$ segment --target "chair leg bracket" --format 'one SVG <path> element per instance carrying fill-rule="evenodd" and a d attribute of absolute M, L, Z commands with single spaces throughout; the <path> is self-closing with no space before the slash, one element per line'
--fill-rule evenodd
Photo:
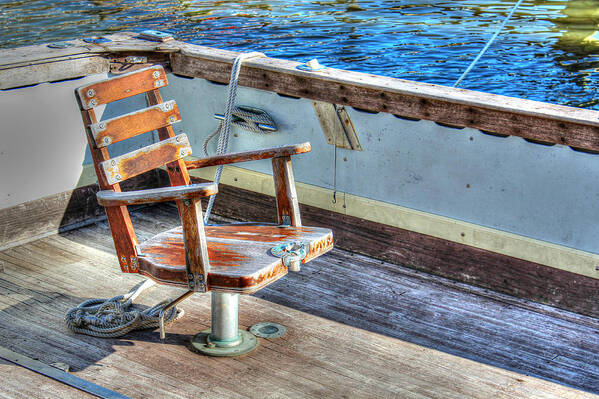
<path fill-rule="evenodd" d="M 188 286 L 189 290 L 197 292 L 206 292 L 206 285 L 204 275 L 200 273 L 188 273 Z"/>

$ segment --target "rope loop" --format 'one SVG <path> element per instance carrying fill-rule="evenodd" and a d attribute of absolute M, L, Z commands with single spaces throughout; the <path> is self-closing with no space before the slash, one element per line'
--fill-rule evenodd
<path fill-rule="evenodd" d="M 132 290 L 128 294 L 116 296 L 109 299 L 101 299 L 95 298 L 86 300 L 74 308 L 70 309 L 65 316 L 65 322 L 68 328 L 74 332 L 97 337 L 108 338 L 120 337 L 133 330 L 150 329 L 159 327 L 159 317 L 161 310 L 172 301 L 165 300 L 151 307 L 144 309 L 135 306 L 132 301 L 145 290 L 155 284 L 150 279 Z M 184 310 L 173 307 L 166 312 L 165 319 L 165 324 L 169 324 L 184 316 Z"/>

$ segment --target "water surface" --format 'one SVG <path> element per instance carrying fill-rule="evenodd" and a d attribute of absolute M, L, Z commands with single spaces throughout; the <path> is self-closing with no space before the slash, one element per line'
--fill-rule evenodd
<path fill-rule="evenodd" d="M 453 1 L 410 0 L 398 1 L 216 1 L 148 0 L 30 1 L 0 0 L 0 49 L 128 30 L 156 29 L 169 32 L 184 41 L 210 46 L 243 51 L 259 50 L 270 56 L 305 61 L 315 57 L 328 66 L 452 86 L 517 1 L 513 0 L 475 0 Z M 525 0 L 494 44 L 461 85 L 465 88 L 599 110 L 597 75 L 599 68 L 599 41 L 590 38 L 599 28 L 599 0 Z"/>

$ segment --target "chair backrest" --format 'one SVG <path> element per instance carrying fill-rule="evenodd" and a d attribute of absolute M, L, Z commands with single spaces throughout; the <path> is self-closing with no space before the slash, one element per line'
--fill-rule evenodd
<path fill-rule="evenodd" d="M 74 90 L 81 110 L 84 125 L 100 188 L 106 190 L 121 191 L 119 183 L 130 178 L 159 167 L 166 164 L 171 186 L 190 184 L 190 178 L 182 158 L 191 154 L 191 148 L 187 136 L 183 134 L 175 135 L 171 125 L 181 120 L 177 104 L 173 101 L 163 102 L 159 89 L 168 85 L 166 73 L 162 66 L 154 66 L 84 86 Z M 126 206 L 105 207 L 122 272 L 138 272 L 137 249 L 137 238 Z M 98 121 L 94 109 L 99 106 L 144 93 L 151 107 L 102 121 Z M 159 142 L 125 154 L 111 158 L 107 148 L 112 144 L 154 130 L 158 132 Z"/>

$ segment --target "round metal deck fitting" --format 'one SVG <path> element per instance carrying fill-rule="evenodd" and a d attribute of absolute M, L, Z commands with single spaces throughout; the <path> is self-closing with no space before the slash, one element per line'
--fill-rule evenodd
<path fill-rule="evenodd" d="M 236 345 L 226 341 L 222 342 L 211 339 L 211 330 L 205 330 L 195 335 L 191 341 L 191 349 L 194 351 L 205 355 L 219 357 L 229 357 L 238 356 L 252 352 L 258 345 L 258 340 L 251 332 L 239 329 L 239 338 Z"/>
<path fill-rule="evenodd" d="M 278 323 L 270 322 L 262 322 L 251 326 L 249 331 L 254 335 L 261 338 L 278 338 L 283 336 L 286 332 L 286 327 Z"/>
<path fill-rule="evenodd" d="M 63 49 L 75 46 L 73 44 L 65 41 L 61 41 L 63 42 L 56 42 L 48 44 L 47 47 L 55 49 Z"/>

